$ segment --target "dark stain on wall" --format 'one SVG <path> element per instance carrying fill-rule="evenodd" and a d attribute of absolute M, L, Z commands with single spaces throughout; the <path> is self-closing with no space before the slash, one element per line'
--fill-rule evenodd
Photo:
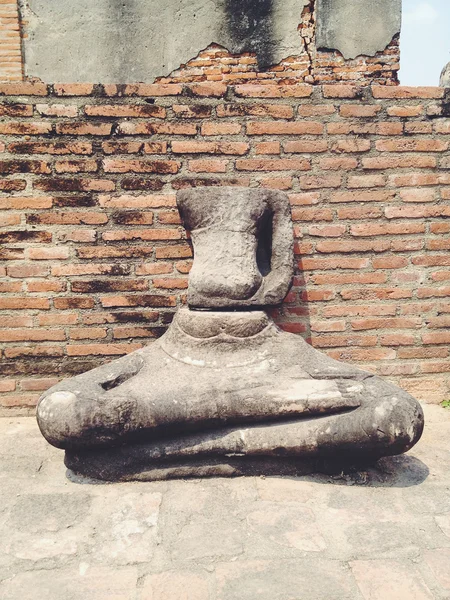
<path fill-rule="evenodd" d="M 265 70 L 276 62 L 273 56 L 274 41 L 273 37 L 273 0 L 225 0 L 225 13 L 227 21 L 227 26 L 233 52 L 237 53 L 246 52 L 256 52 L 259 70 Z"/>

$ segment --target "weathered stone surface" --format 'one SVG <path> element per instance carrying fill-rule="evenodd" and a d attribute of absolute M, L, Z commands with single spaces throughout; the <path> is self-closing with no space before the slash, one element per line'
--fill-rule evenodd
<path fill-rule="evenodd" d="M 308 0 L 265 0 L 257 2 L 243 2 L 236 0 L 204 0 L 194 3 L 189 0 L 135 0 L 131 2 L 111 2 L 107 0 L 73 0 L 69 2 L 50 2 L 46 0 L 22 0 L 22 18 L 27 24 L 25 42 L 25 62 L 27 75 L 37 77 L 47 82 L 69 81 L 80 82 L 128 83 L 134 81 L 151 82 L 157 77 L 167 75 L 213 43 L 219 44 L 233 53 L 255 52 L 261 69 L 276 64 L 286 57 L 299 54 L 301 50 L 301 39 L 297 29 L 301 13 Z M 137 42 L 142 51 L 136 53 Z"/>
<path fill-rule="evenodd" d="M 177 477 L 252 474 L 299 474 L 349 463 L 362 463 L 405 452 L 419 440 L 423 427 L 422 408 L 409 394 L 371 374 L 340 363 L 312 348 L 300 337 L 279 330 L 265 311 L 236 310 L 281 301 L 292 280 L 292 227 L 287 196 L 281 192 L 226 188 L 180 192 L 177 200 L 184 223 L 192 233 L 195 255 L 189 282 L 188 303 L 197 309 L 231 307 L 234 311 L 179 309 L 166 334 L 156 342 L 109 364 L 57 384 L 41 397 L 37 410 L 38 424 L 49 443 L 66 450 L 65 464 L 75 473 L 106 480 L 153 480 Z"/>
<path fill-rule="evenodd" d="M 286 193 L 268 190 L 237 188 L 187 189 L 178 193 L 177 201 L 185 227 L 190 231 L 194 247 L 194 263 L 189 276 L 188 304 L 196 308 L 208 308 L 239 307 L 255 305 L 260 306 L 281 303 L 289 289 L 293 274 L 293 232 L 288 199 Z"/>
<path fill-rule="evenodd" d="M 441 73 L 440 78 L 440 84 L 439 82 L 440 87 L 450 88 L 450 62 L 444 66 L 444 67 Z"/>
<path fill-rule="evenodd" d="M 318 49 L 334 49 L 340 51 L 346 59 L 354 58 L 360 55 L 367 55 L 372 56 L 386 48 L 396 34 L 400 33 L 401 23 L 401 0 L 343 0 L 317 0 L 316 4 L 317 14 L 316 44 Z"/>

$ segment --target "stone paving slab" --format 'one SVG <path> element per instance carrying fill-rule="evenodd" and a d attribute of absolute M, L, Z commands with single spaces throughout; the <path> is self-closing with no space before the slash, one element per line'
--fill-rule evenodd
<path fill-rule="evenodd" d="M 381 460 L 376 468 L 330 476 L 219 479 L 113 484 L 86 482 L 67 473 L 62 461 L 62 452 L 49 446 L 41 437 L 33 417 L 0 418 L 0 599 L 5 600 L 408 600 L 450 599 L 450 410 L 435 406 L 425 406 L 426 428 L 422 440 L 407 456 Z"/>

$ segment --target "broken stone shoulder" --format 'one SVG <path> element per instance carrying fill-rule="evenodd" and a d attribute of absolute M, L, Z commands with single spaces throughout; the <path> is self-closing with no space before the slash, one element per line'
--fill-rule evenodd
<path fill-rule="evenodd" d="M 41 431 L 50 443 L 66 451 L 65 465 L 78 474 L 105 480 L 152 480 L 172 477 L 312 472 L 328 462 L 360 464 L 407 451 L 419 440 L 424 425 L 421 406 L 407 393 L 373 375 L 333 360 L 310 346 L 300 337 L 280 330 L 265 311 L 255 308 L 254 297 L 264 298 L 265 304 L 281 300 L 273 289 L 287 293 L 292 279 L 292 228 L 287 197 L 281 192 L 228 188 L 209 190 L 190 190 L 179 195 L 178 201 L 185 226 L 193 232 L 194 264 L 190 277 L 188 301 L 194 305 L 180 309 L 163 337 L 144 348 L 91 371 L 62 382 L 45 393 L 38 404 L 37 417 Z M 219 261 L 225 250 L 223 229 L 235 232 L 232 260 Z M 210 310 L 211 306 L 232 307 L 236 310 Z M 256 256 L 263 246 L 263 258 Z M 196 260 L 205 268 L 196 269 Z M 215 274 L 222 284 L 215 284 Z"/>

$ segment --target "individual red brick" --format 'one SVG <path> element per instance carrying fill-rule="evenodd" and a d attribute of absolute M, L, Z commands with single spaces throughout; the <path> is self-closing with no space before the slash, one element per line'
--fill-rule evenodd
<path fill-rule="evenodd" d="M 285 98 L 289 97 L 296 98 L 303 98 L 310 97 L 314 88 L 309 85 L 305 85 L 301 84 L 297 85 L 268 85 L 245 84 L 235 86 L 235 92 L 237 96 L 259 98 Z"/>
<path fill-rule="evenodd" d="M 176 296 L 157 295 L 145 294 L 146 295 L 110 296 L 102 296 L 100 300 L 103 307 L 149 306 L 154 307 L 172 307 L 176 305 Z"/>
<path fill-rule="evenodd" d="M 0 95 L 11 96 L 46 96 L 48 92 L 46 84 L 40 82 L 34 81 L 36 82 L 18 82 L 0 83 Z"/>
<path fill-rule="evenodd" d="M 411 98 L 418 99 L 436 99 L 443 98 L 444 94 L 444 89 L 435 87 L 408 87 L 404 86 L 400 87 L 394 86 L 382 86 L 374 85 L 372 88 L 373 97 L 379 99 L 407 99 Z"/>
<path fill-rule="evenodd" d="M 327 116 L 335 113 L 336 109 L 334 105 L 329 104 L 327 105 L 300 105 L 298 109 L 298 115 L 302 117 L 316 117 Z"/>
<path fill-rule="evenodd" d="M 49 270 L 48 266 L 40 264 L 30 264 L 24 263 L 22 264 L 15 264 L 7 267 L 7 273 L 8 277 L 19 278 L 40 277 L 44 277 L 48 275 Z"/>
<path fill-rule="evenodd" d="M 78 108 L 76 105 L 54 104 L 37 104 L 36 109 L 41 115 L 51 117 L 69 117 L 73 118 L 78 116 Z"/>
<path fill-rule="evenodd" d="M 422 333 L 422 338 L 423 344 L 428 345 L 450 344 L 450 331 L 444 331 L 446 332 L 426 333 Z"/>
<path fill-rule="evenodd" d="M 0 123 L 0 134 L 7 135 L 41 135 L 50 133 L 52 130 L 52 123 L 38 122 L 33 123 L 29 122 L 13 122 L 9 121 L 7 122 Z"/>
<path fill-rule="evenodd" d="M 117 133 L 124 135 L 193 135 L 197 135 L 197 125 L 194 123 L 172 123 L 150 122 L 136 122 L 124 121 L 118 124 Z"/>
<path fill-rule="evenodd" d="M 378 269 L 396 269 L 406 267 L 408 264 L 408 259 L 404 257 L 394 256 L 390 256 L 386 257 L 381 257 L 372 259 L 372 264 L 373 268 Z"/>
<path fill-rule="evenodd" d="M 67 313 L 69 312 L 61 313 L 56 313 L 52 312 L 49 314 L 41 314 L 37 316 L 39 326 L 44 326 L 67 325 L 75 325 L 78 321 L 78 313 Z"/>
<path fill-rule="evenodd" d="M 416 344 L 416 337 L 412 334 L 398 333 L 393 334 L 384 334 L 379 336 L 381 346 L 410 346 Z"/>
<path fill-rule="evenodd" d="M 311 321 L 311 330 L 317 332 L 340 332 L 345 331 L 346 327 L 346 323 L 342 320 L 338 321 L 330 321 L 326 320 L 324 321 Z"/>
<path fill-rule="evenodd" d="M 165 289 L 187 289 L 188 283 L 186 278 L 155 278 L 152 283 L 153 287 Z"/>
<path fill-rule="evenodd" d="M 144 246 L 133 246 L 127 245 L 126 247 L 116 246 L 98 246 L 78 247 L 76 250 L 77 257 L 81 259 L 94 259 L 96 260 L 100 258 L 145 258 L 153 254 L 153 248 L 147 244 Z"/>
<path fill-rule="evenodd" d="M 73 328 L 69 330 L 69 335 L 70 339 L 80 340 L 83 339 L 99 339 L 107 337 L 107 330 L 104 328 L 82 327 L 80 328 Z"/>
<path fill-rule="evenodd" d="M 44 161 L 28 160 L 7 160 L 1 161 L 0 159 L 0 173 L 5 175 L 9 174 L 22 173 L 45 174 L 51 173 L 48 163 Z"/>
<path fill-rule="evenodd" d="M 157 247 L 155 251 L 156 257 L 157 259 L 182 258 L 188 258 L 192 257 L 192 250 L 190 246 L 184 245 L 179 245 L 175 246 L 165 246 Z"/>
<path fill-rule="evenodd" d="M 247 135 L 254 135 L 322 135 L 324 127 L 322 123 L 311 121 L 290 121 L 286 122 L 276 121 L 264 121 L 262 122 L 249 122 L 247 125 Z"/>
<path fill-rule="evenodd" d="M 23 391 L 46 391 L 51 387 L 57 384 L 59 380 L 58 378 L 31 378 L 27 379 L 22 379 L 20 382 L 20 386 Z"/>
<path fill-rule="evenodd" d="M 59 293 L 63 292 L 67 290 L 67 283 L 63 281 L 54 280 L 48 279 L 43 280 L 38 280 L 30 281 L 26 283 L 26 288 L 28 292 L 41 293 L 46 293 L 50 292 L 55 293 Z"/>
<path fill-rule="evenodd" d="M 376 336 L 371 336 L 365 335 L 361 336 L 355 335 L 330 335 L 328 336 L 320 336 L 312 339 L 312 343 L 313 347 L 325 348 L 326 347 L 338 347 L 353 346 L 368 347 L 375 346 L 377 342 Z"/>
<path fill-rule="evenodd" d="M 56 224 L 61 225 L 76 225 L 80 224 L 95 225 L 104 224 L 108 222 L 108 216 L 99 212 L 75 211 L 70 211 L 68 212 L 44 212 L 27 216 L 27 223 L 34 224 L 48 224 L 52 225 Z"/>
<path fill-rule="evenodd" d="M 148 211 L 144 212 L 138 211 L 124 211 L 122 212 L 115 212 L 112 216 L 114 223 L 122 225 L 152 225 L 154 220 L 153 213 Z"/>
<path fill-rule="evenodd" d="M 67 347 L 67 355 L 70 356 L 105 355 L 123 355 L 141 348 L 143 344 L 133 343 L 112 343 L 108 344 L 69 344 Z"/>
<path fill-rule="evenodd" d="M 346 230 L 346 226 L 342 225 L 328 225 L 318 226 L 316 225 L 308 227 L 308 234 L 312 236 L 325 237 L 340 237 L 344 234 Z"/>
<path fill-rule="evenodd" d="M 112 124 L 108 123 L 98 123 L 76 122 L 64 122 L 56 124 L 56 133 L 63 135 L 84 135 L 105 136 L 111 134 Z"/>
<path fill-rule="evenodd" d="M 331 85 L 325 84 L 327 85 L 323 85 L 323 94 L 324 98 L 345 98 L 343 99 L 351 98 L 349 99 L 357 98 L 361 91 L 355 86 L 350 85 L 336 84 Z"/>
<path fill-rule="evenodd" d="M 342 208 L 338 208 L 337 213 L 338 218 L 341 219 L 359 220 L 364 219 L 375 219 L 379 218 L 384 214 L 381 208 L 377 206 L 353 206 Z"/>
<path fill-rule="evenodd" d="M 172 152 L 186 154 L 197 153 L 223 154 L 232 155 L 243 155 L 247 153 L 249 149 L 249 145 L 244 142 L 203 141 L 191 141 L 187 142 L 181 141 L 174 141 L 172 144 Z"/>
<path fill-rule="evenodd" d="M 95 242 L 97 233 L 95 229 L 78 229 L 73 231 L 61 232 L 59 235 L 61 242 L 71 242 L 88 243 Z"/>
<path fill-rule="evenodd" d="M 431 274 L 431 279 L 434 281 L 446 281 L 450 280 L 450 271 L 437 271 Z"/>
<path fill-rule="evenodd" d="M 340 241 L 336 240 L 319 241 L 316 246 L 316 251 L 324 253 L 331 253 L 338 252 L 342 253 L 363 252 L 384 252 L 390 249 L 390 242 L 387 240 L 344 240 Z"/>
<path fill-rule="evenodd" d="M 140 104 L 136 105 L 126 104 L 117 104 L 109 105 L 86 105 L 84 108 L 86 115 L 90 116 L 109 117 L 130 117 L 155 118 L 164 119 L 166 116 L 166 109 L 161 106 L 149 104 Z"/>
<path fill-rule="evenodd" d="M 391 152 L 442 152 L 447 150 L 449 143 L 433 139 L 401 138 L 403 139 L 387 140 L 380 140 L 376 141 L 376 149 L 380 151 Z"/>
<path fill-rule="evenodd" d="M 208 105 L 200 104 L 192 104 L 188 105 L 184 104 L 172 104 L 172 109 L 177 117 L 184 118 L 210 118 L 212 111 L 212 107 Z"/>
<path fill-rule="evenodd" d="M 380 169 L 382 170 L 398 168 L 435 168 L 437 164 L 436 158 L 433 156 L 421 155 L 401 156 L 375 157 L 362 158 L 363 169 Z"/>
<path fill-rule="evenodd" d="M 387 203 L 391 201 L 395 198 L 395 191 L 383 190 L 376 190 L 372 191 L 362 190 L 355 191 L 350 191 L 336 192 L 331 194 L 329 200 L 333 203 L 362 202 L 385 202 Z"/>
<path fill-rule="evenodd" d="M 16 394 L 4 396 L 0 398 L 0 405 L 6 408 L 22 407 L 20 408 L 34 407 L 36 406 L 40 396 L 40 394 Z"/>
<path fill-rule="evenodd" d="M 302 158 L 294 159 L 282 158 L 284 159 L 242 159 L 236 160 L 235 166 L 236 170 L 241 171 L 287 171 L 291 170 L 300 171 L 305 171 L 310 169 L 310 160 Z"/>
<path fill-rule="evenodd" d="M 205 159 L 200 159 L 198 160 L 192 160 L 188 162 L 188 170 L 193 172 L 200 173 L 225 173 L 227 170 L 229 162 L 225 160 Z"/>
<path fill-rule="evenodd" d="M 422 323 L 421 317 L 407 318 L 397 317 L 399 318 L 368 318 L 351 321 L 351 328 L 358 331 L 361 330 L 397 329 L 416 329 L 421 327 Z"/>
<path fill-rule="evenodd" d="M 300 188 L 303 189 L 312 189 L 331 188 L 335 188 L 340 187 L 342 183 L 342 179 L 341 175 L 336 174 L 331 174 L 329 175 L 303 175 L 299 178 Z"/>
<path fill-rule="evenodd" d="M 343 300 L 389 300 L 406 299 L 412 297 L 412 290 L 398 288 L 394 287 L 386 288 L 380 288 L 370 287 L 372 288 L 367 288 L 344 290 L 340 291 Z"/>
<path fill-rule="evenodd" d="M 21 215 L 19 214 L 7 214 L 1 215 L 0 213 L 0 227 L 7 227 L 11 226 L 20 225 L 21 221 Z"/>
<path fill-rule="evenodd" d="M 420 121 L 415 121 L 411 122 L 406 122 L 404 125 L 404 129 L 405 133 L 410 134 L 431 134 L 433 130 L 431 123 Z"/>
<path fill-rule="evenodd" d="M 325 307 L 322 312 L 324 316 L 330 317 L 353 316 L 392 316 L 396 314 L 398 306 L 378 303 L 373 305 L 352 305 L 346 304 L 338 306 Z"/>
<path fill-rule="evenodd" d="M 445 223 L 433 222 L 435 223 L 430 223 L 430 232 L 433 233 L 439 234 L 440 233 L 450 233 L 450 223 Z"/>
<path fill-rule="evenodd" d="M 143 147 L 143 150 L 145 154 L 165 154 L 167 151 L 167 142 L 146 142 Z"/>
<path fill-rule="evenodd" d="M 284 148 L 285 152 L 296 153 L 319 153 L 326 152 L 328 148 L 328 144 L 326 140 L 301 140 L 299 141 L 291 141 L 284 143 Z"/>
<path fill-rule="evenodd" d="M 341 273 L 337 274 L 332 273 L 320 274 L 312 274 L 307 276 L 307 281 L 318 285 L 331 285 L 331 284 L 340 286 L 348 284 L 375 284 L 386 283 L 387 278 L 386 274 L 379 272 L 375 273 L 353 273 L 345 274 Z"/>
<path fill-rule="evenodd" d="M 333 214 L 331 210 L 327 208 L 314 208 L 305 207 L 301 208 L 292 210 L 292 217 L 293 221 L 333 221 Z"/>
<path fill-rule="evenodd" d="M 413 188 L 411 189 L 406 189 L 400 190 L 400 197 L 403 202 L 422 203 L 428 203 L 436 201 L 436 189 L 429 189 Z M 410 184 L 414 186 L 414 183 Z"/>
<path fill-rule="evenodd" d="M 171 207 L 176 206 L 176 199 L 174 194 L 159 194 L 155 195 L 141 195 L 137 196 L 125 195 L 118 196 L 102 195 L 99 196 L 99 206 L 107 208 L 132 208 L 137 209 L 150 208 Z"/>
<path fill-rule="evenodd" d="M 13 347 L 5 349 L 4 354 L 6 358 L 10 358 L 37 357 L 52 357 L 61 356 L 65 353 L 61 346 L 36 345 L 29 347 Z"/>
<path fill-rule="evenodd" d="M 260 179 L 260 186 L 266 188 L 272 189 L 289 190 L 293 187 L 293 181 L 294 181 L 292 177 L 269 177 Z"/>
<path fill-rule="evenodd" d="M 289 194 L 289 198 L 291 206 L 306 206 L 311 205 L 318 204 L 320 200 L 320 192 L 304 192 L 300 193 L 295 193 Z"/>
<path fill-rule="evenodd" d="M 52 154 L 56 155 L 79 154 L 93 154 L 92 142 L 21 142 L 9 144 L 8 149 L 11 153 L 30 154 Z"/>
<path fill-rule="evenodd" d="M 0 309 L 9 310 L 22 310 L 33 309 L 48 310 L 50 307 L 50 301 L 46 298 L 40 298 L 20 297 L 17 296 L 13 297 L 0 297 Z"/>
<path fill-rule="evenodd" d="M 201 126 L 201 134 L 207 136 L 230 135 L 235 135 L 241 133 L 242 125 L 239 123 L 234 123 L 224 122 L 220 123 L 210 122 L 204 122 Z"/>
<path fill-rule="evenodd" d="M 186 260 L 184 261 L 178 261 L 175 266 L 177 271 L 184 274 L 188 274 L 190 271 L 192 267 L 193 261 Z"/>
<path fill-rule="evenodd" d="M 171 263 L 158 262 L 154 263 L 145 263 L 136 266 L 136 275 L 153 275 L 168 274 L 173 272 L 173 264 Z"/>
<path fill-rule="evenodd" d="M 16 381 L 12 379 L 5 379 L 2 381 L 0 381 L 0 393 L 10 392 L 15 390 L 16 388 Z"/>
<path fill-rule="evenodd" d="M 420 116 L 423 112 L 423 104 L 417 105 L 401 105 L 389 107 L 387 109 L 387 113 L 389 116 L 400 117 L 413 117 Z"/>
<path fill-rule="evenodd" d="M 321 169 L 326 170 L 352 170 L 356 168 L 358 164 L 357 158 L 345 157 L 333 157 L 331 158 L 322 158 L 319 163 Z"/>
<path fill-rule="evenodd" d="M 59 191 L 63 192 L 76 191 L 96 191 L 100 192 L 113 191 L 115 188 L 115 181 L 105 179 L 61 178 L 48 178 L 35 181 L 33 184 L 33 188 L 45 191 Z"/>
<path fill-rule="evenodd" d="M 106 241 L 123 241 L 136 239 L 145 240 L 168 240 L 181 239 L 181 232 L 177 229 L 134 229 L 132 230 L 115 230 L 107 231 L 102 234 L 102 238 Z"/>
<path fill-rule="evenodd" d="M 158 337 L 159 328 L 153 327 L 138 327 L 115 327 L 113 331 L 113 336 L 115 339 L 138 338 L 151 338 Z"/>
<path fill-rule="evenodd" d="M 105 154 L 129 154 L 138 153 L 142 150 L 143 146 L 143 142 L 122 142 L 109 141 L 105 142 L 102 142 L 102 149 Z"/>
<path fill-rule="evenodd" d="M 389 206 L 385 208 L 385 215 L 388 219 L 397 218 L 418 218 L 441 217 L 450 216 L 450 206 L 440 205 L 429 205 L 425 206 L 417 205 L 410 205 L 408 206 L 402 206 L 398 207 L 394 206 Z"/>
<path fill-rule="evenodd" d="M 370 237 L 380 235 L 405 235 L 425 232 L 425 225 L 421 223 L 416 223 L 414 222 L 410 223 L 404 222 L 398 223 L 364 223 L 356 225 L 352 225 L 350 229 L 351 235 L 356 236 L 365 236 Z"/>
<path fill-rule="evenodd" d="M 338 111 L 341 117 L 369 118 L 374 118 L 381 109 L 381 106 L 377 105 L 363 105 L 343 104 Z"/>
<path fill-rule="evenodd" d="M 217 106 L 216 111 L 218 117 L 230 117 L 253 116 L 261 116 L 259 117 L 269 116 L 275 118 L 279 118 L 288 119 L 293 117 L 294 111 L 292 107 L 288 105 L 276 104 L 221 104 Z"/>
<path fill-rule="evenodd" d="M 310 289 L 308 290 L 304 290 L 301 294 L 301 298 L 303 302 L 317 302 L 328 301 L 334 299 L 336 294 L 333 290 L 318 290 Z"/>
<path fill-rule="evenodd" d="M 177 161 L 165 160 L 153 160 L 153 161 L 122 159 L 106 159 L 102 162 L 105 173 L 150 173 L 173 174 L 178 172 L 181 166 L 181 163 Z"/>
<path fill-rule="evenodd" d="M 446 316 L 443 316 L 426 319 L 428 327 L 433 329 L 434 328 L 449 328 L 450 330 L 450 316 L 448 315 L 444 315 Z"/>
<path fill-rule="evenodd" d="M 58 297 L 53 299 L 54 308 L 58 310 L 83 309 L 89 309 L 93 308 L 94 304 L 94 299 L 90 297 Z"/>
<path fill-rule="evenodd" d="M 68 84 L 54 84 L 54 91 L 57 96 L 88 96 L 92 93 L 94 88 L 93 84 L 83 83 L 72 83 Z"/>
<path fill-rule="evenodd" d="M 269 154 L 280 154 L 281 150 L 281 146 L 279 141 L 272 141 L 268 142 L 262 142 L 255 144 L 255 154 L 261 154 L 265 155 Z"/>
<path fill-rule="evenodd" d="M 35 341 L 62 341 L 66 339 L 66 337 L 63 329 L 42 329 L 34 328 L 20 329 L 12 329 L 0 330 L 0 342 Z"/>
<path fill-rule="evenodd" d="M 33 116 L 33 105 L 27 104 L 0 104 L 0 116 L 18 117 L 22 117 Z"/>
<path fill-rule="evenodd" d="M 55 162 L 54 168 L 57 173 L 85 173 L 96 172 L 98 169 L 98 164 L 96 160 L 59 160 Z"/>
<path fill-rule="evenodd" d="M 439 121 L 434 124 L 434 131 L 439 134 L 450 134 L 450 120 L 446 120 L 444 121 Z"/>
<path fill-rule="evenodd" d="M 0 192 L 6 192 L 23 191 L 26 187 L 27 184 L 25 180 L 13 179 L 15 180 L 0 180 Z"/>
<path fill-rule="evenodd" d="M 390 175 L 388 178 L 388 186 L 398 187 L 429 186 L 431 185 L 434 186 L 439 184 L 439 177 L 437 174 L 429 173 L 410 173 L 406 174 L 400 174 Z"/>
<path fill-rule="evenodd" d="M 444 358 L 448 356 L 448 349 L 444 348 L 434 348 L 421 347 L 417 348 L 402 348 L 398 350 L 398 359 L 421 359 L 440 358 Z"/>
<path fill-rule="evenodd" d="M 119 279 L 115 280 L 109 280 L 105 279 L 97 280 L 80 280 L 72 281 L 71 290 L 74 293 L 95 294 L 100 292 L 104 293 L 108 292 L 129 291 L 146 291 L 148 288 L 148 283 L 144 280 Z"/>
<path fill-rule="evenodd" d="M 227 86 L 221 83 L 217 83 L 201 82 L 202 83 L 190 84 L 186 86 L 189 91 L 195 96 L 208 97 L 223 97 L 227 90 Z"/>
<path fill-rule="evenodd" d="M 378 175 L 363 175 L 351 176 L 348 178 L 347 185 L 350 188 L 363 188 L 384 187 L 386 182 L 385 176 L 376 174 Z"/>
<path fill-rule="evenodd" d="M 371 147 L 371 143 L 370 140 L 360 139 L 354 138 L 356 139 L 345 139 L 333 141 L 331 148 L 332 151 L 338 153 L 359 153 L 369 151 Z"/>
<path fill-rule="evenodd" d="M 52 243 L 52 233 L 45 231 L 23 231 L 16 231 L 0 232 L 0 246 L 1 244 L 32 243 Z"/>

